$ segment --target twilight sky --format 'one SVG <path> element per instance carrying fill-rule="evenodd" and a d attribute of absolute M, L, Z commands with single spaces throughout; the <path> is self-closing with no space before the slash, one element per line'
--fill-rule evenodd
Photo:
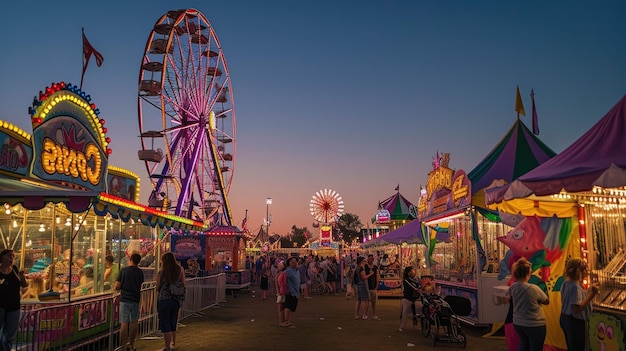
<path fill-rule="evenodd" d="M 470 171 L 486 156 L 515 121 L 515 86 L 519 85 L 527 115 L 521 119 L 531 127 L 529 90 L 534 89 L 542 140 L 558 154 L 591 127 L 626 93 L 625 1 L 613 0 L 592 3 L 578 0 L 532 1 L 372 1 L 366 0 L 250 1 L 67 1 L 59 2 L 10 2 L 2 5 L 0 28 L 5 35 L 0 56 L 0 118 L 32 132 L 28 112 L 33 96 L 53 82 L 80 82 L 82 51 L 81 26 L 94 48 L 104 55 L 104 64 L 98 68 L 92 58 L 82 87 L 98 106 L 112 139 L 110 164 L 136 172 L 142 179 L 141 203 L 147 203 L 149 179 L 135 152 L 140 148 L 137 108 L 137 82 L 142 55 L 152 26 L 169 9 L 196 8 L 208 18 L 218 35 L 229 67 L 236 110 L 237 152 L 233 185 L 229 197 L 235 224 L 240 225 L 247 208 L 250 231 L 258 231 L 266 214 L 266 197 L 271 197 L 272 233 L 286 234 L 293 224 L 312 229 L 308 203 L 316 191 L 329 187 L 342 195 L 346 211 L 358 215 L 364 225 L 376 214 L 378 202 L 392 195 L 398 183 L 401 194 L 417 205 L 420 184 L 425 184 L 435 152 L 451 152 L 450 167 Z"/>

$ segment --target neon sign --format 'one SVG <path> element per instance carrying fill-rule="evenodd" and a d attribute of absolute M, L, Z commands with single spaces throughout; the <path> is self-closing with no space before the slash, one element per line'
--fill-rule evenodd
<path fill-rule="evenodd" d="M 67 146 L 58 144 L 50 138 L 44 138 L 42 147 L 41 164 L 44 171 L 48 174 L 52 175 L 56 173 L 61 174 L 68 175 L 74 178 L 79 178 L 84 181 L 87 181 L 93 185 L 99 184 L 102 176 L 102 165 L 100 153 L 98 147 L 92 143 L 87 144 L 84 152 L 68 148 Z"/>

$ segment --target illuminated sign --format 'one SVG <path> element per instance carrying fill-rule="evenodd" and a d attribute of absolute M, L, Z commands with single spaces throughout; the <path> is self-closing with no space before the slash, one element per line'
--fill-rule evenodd
<path fill-rule="evenodd" d="M 2 127 L 2 123 L 0 120 L 0 170 L 10 172 L 24 176 L 27 175 L 30 167 L 30 163 L 32 159 L 32 147 L 27 143 L 19 140 L 24 138 L 17 138 L 10 135 L 12 133 Z"/>
<path fill-rule="evenodd" d="M 376 217 L 376 222 L 379 223 L 389 223 L 391 220 L 391 215 L 389 211 L 385 209 L 381 209 L 381 210 L 377 212 Z"/>
<path fill-rule="evenodd" d="M 471 184 L 464 170 L 455 171 L 447 167 L 450 158 L 449 153 L 444 153 L 438 161 L 433 163 L 434 169 L 429 173 L 429 177 L 425 189 L 426 194 L 421 194 L 418 206 L 418 216 L 421 221 L 430 216 L 457 208 L 462 208 L 468 206 L 471 202 Z"/>
<path fill-rule="evenodd" d="M 109 150 L 107 147 L 110 139 L 105 136 L 107 130 L 103 127 L 104 121 L 96 117 L 99 113 L 94 104 L 90 103 L 91 98 L 76 87 L 62 83 L 55 83 L 44 92 L 40 92 L 39 100 L 35 99 L 30 109 L 33 132 L 32 141 L 34 157 L 32 169 L 32 174 L 42 179 L 70 186 L 102 192 L 106 191 L 107 184 L 105 175 L 107 171 Z"/>

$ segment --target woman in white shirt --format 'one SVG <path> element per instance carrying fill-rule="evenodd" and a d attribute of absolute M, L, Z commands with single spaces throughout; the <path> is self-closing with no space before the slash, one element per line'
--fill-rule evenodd
<path fill-rule="evenodd" d="M 513 325 L 520 339 L 520 346 L 519 350 L 538 351 L 542 351 L 546 333 L 546 320 L 540 304 L 549 304 L 549 297 L 537 285 L 528 283 L 531 275 L 531 264 L 526 258 L 520 258 L 513 266 L 513 274 L 516 281 L 511 286 L 509 290 L 513 303 Z"/>

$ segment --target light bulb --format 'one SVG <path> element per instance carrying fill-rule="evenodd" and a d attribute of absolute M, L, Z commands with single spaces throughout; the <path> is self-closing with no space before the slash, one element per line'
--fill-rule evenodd
<path fill-rule="evenodd" d="M 45 230 L 43 222 L 41 225 L 40 223 L 39 232 L 44 232 Z"/>

